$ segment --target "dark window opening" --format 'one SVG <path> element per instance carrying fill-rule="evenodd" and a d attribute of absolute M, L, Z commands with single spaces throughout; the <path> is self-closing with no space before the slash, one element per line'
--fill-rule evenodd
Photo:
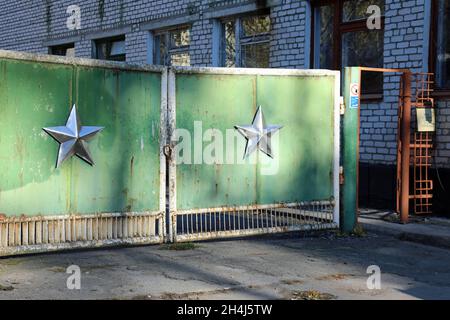
<path fill-rule="evenodd" d="M 258 14 L 253 15 L 238 17 L 223 20 L 222 25 L 221 52 L 221 65 L 225 67 L 263 68 L 269 68 L 270 50 L 270 40 L 271 22 L 269 14 Z"/>
<path fill-rule="evenodd" d="M 95 43 L 95 56 L 94 58 L 102 60 L 119 61 L 126 61 L 125 42 L 125 36 L 116 37 L 112 38 L 96 40 Z"/>
<path fill-rule="evenodd" d="M 314 68 L 338 70 L 343 71 L 346 66 L 357 66 L 379 68 L 383 68 L 384 44 L 384 0 L 340 0 L 334 1 L 321 0 L 313 2 L 314 9 L 313 22 L 313 34 L 312 63 Z M 383 75 L 379 73 L 363 72 L 362 77 L 362 98 L 382 98 L 383 88 Z M 368 11 L 369 7 L 375 5 L 380 9 L 380 29 L 368 29 L 367 20 L 371 15 Z"/>
<path fill-rule="evenodd" d="M 168 30 L 155 32 L 154 45 L 154 60 L 155 64 L 169 66 L 190 66 L 190 27 L 177 27 L 179 28 Z"/>
<path fill-rule="evenodd" d="M 435 89 L 439 95 L 440 94 L 450 96 L 450 0 L 433 0 L 432 5 L 432 21 L 430 41 L 430 72 L 435 73 Z"/>
<path fill-rule="evenodd" d="M 59 45 L 57 46 L 53 46 L 49 48 L 49 54 L 54 55 L 70 57 L 75 57 L 75 47 L 74 43 L 70 43 L 70 44 Z"/>

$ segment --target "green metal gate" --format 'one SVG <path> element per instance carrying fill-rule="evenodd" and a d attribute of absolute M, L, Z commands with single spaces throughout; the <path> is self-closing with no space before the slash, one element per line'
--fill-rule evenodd
<path fill-rule="evenodd" d="M 339 72 L 325 71 L 195 68 L 172 68 L 169 73 L 169 115 L 171 147 L 171 158 L 169 163 L 170 217 L 170 240 L 183 241 L 301 230 L 335 228 L 339 227 L 339 171 L 340 77 Z M 236 130 L 235 125 L 250 125 L 259 105 L 262 109 L 268 125 L 274 123 L 283 127 L 271 138 L 279 137 L 273 143 L 274 154 L 272 158 L 257 150 L 243 161 L 246 140 Z"/>
<path fill-rule="evenodd" d="M 1 51 L 0 59 L 0 255 L 4 255 L 79 247 L 89 247 L 129 243 L 158 243 L 164 240 L 165 186 L 165 159 L 160 149 L 165 137 L 165 111 L 166 70 L 161 67 L 135 67 L 122 64 L 78 59 L 70 60 L 61 58 Z M 59 169 L 55 168 L 58 145 L 41 128 L 62 125 L 66 120 L 72 105 L 76 105 L 83 125 L 101 125 L 105 129 L 89 144 L 95 163 L 94 168 L 76 158 L 69 159 Z"/>
<path fill-rule="evenodd" d="M 147 244 L 168 241 L 187 241 L 268 233 L 336 228 L 341 225 L 339 214 L 340 128 L 340 73 L 335 71 L 303 70 L 196 68 L 172 68 L 128 65 L 123 63 L 63 58 L 4 51 L 0 53 L 0 256 L 31 252 L 125 244 Z M 84 126 L 101 126 L 105 128 L 89 143 L 95 167 L 73 157 L 55 169 L 58 145 L 42 128 L 59 126 L 65 123 L 74 104 Z M 264 137 L 259 140 L 255 150 L 246 154 L 247 141 L 242 129 L 263 122 Z"/>

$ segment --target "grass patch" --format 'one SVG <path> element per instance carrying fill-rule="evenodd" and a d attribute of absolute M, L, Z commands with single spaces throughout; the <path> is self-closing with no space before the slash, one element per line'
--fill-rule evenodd
<path fill-rule="evenodd" d="M 332 275 L 327 275 L 315 278 L 317 279 L 315 280 L 324 281 L 330 281 L 334 280 L 335 281 L 344 280 L 350 277 L 353 277 L 353 275 L 347 274 L 330 274 Z"/>
<path fill-rule="evenodd" d="M 191 242 L 187 242 L 185 243 L 181 243 L 165 244 L 163 245 L 158 249 L 163 250 L 169 250 L 180 251 L 193 250 L 199 247 L 199 246 Z"/>
<path fill-rule="evenodd" d="M 357 224 L 353 231 L 352 231 L 351 235 L 358 237 L 364 237 L 368 235 L 364 229 L 361 224 Z"/>
<path fill-rule="evenodd" d="M 348 233 L 339 231 L 335 233 L 336 237 L 340 238 L 343 237 L 355 237 L 362 238 L 367 236 L 367 232 L 364 229 L 361 224 L 357 224 L 353 230 L 352 232 Z"/>
<path fill-rule="evenodd" d="M 291 299 L 292 300 L 332 300 L 337 298 L 333 295 L 328 293 L 324 293 L 314 290 L 310 290 L 306 291 L 297 291 L 293 292 Z"/>
<path fill-rule="evenodd" d="M 55 266 L 50 268 L 47 270 L 57 273 L 64 273 L 66 272 L 66 268 L 58 266 Z"/>
<path fill-rule="evenodd" d="M 288 285 L 295 285 L 304 284 L 304 281 L 303 280 L 295 279 L 285 279 L 280 281 L 282 282 L 281 283 Z"/>
<path fill-rule="evenodd" d="M 0 291 L 10 291 L 14 290 L 14 287 L 10 286 L 4 286 L 0 284 Z"/>

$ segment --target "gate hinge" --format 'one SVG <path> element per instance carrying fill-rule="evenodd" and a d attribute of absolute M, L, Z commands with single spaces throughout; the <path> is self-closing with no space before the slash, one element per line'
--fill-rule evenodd
<path fill-rule="evenodd" d="M 339 184 L 342 185 L 343 185 L 345 181 L 344 170 L 343 166 L 340 166 L 339 169 Z"/>
<path fill-rule="evenodd" d="M 341 96 L 339 99 L 340 101 L 340 115 L 344 115 L 345 113 L 345 106 L 344 97 Z"/>

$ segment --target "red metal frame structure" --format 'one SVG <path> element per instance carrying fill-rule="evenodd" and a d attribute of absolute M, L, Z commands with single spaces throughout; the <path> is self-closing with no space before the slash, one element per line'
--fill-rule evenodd
<path fill-rule="evenodd" d="M 413 149 L 414 177 L 414 194 L 409 197 L 414 201 L 414 211 L 416 215 L 428 214 L 432 213 L 433 185 L 433 181 L 430 177 L 429 172 L 432 164 L 433 132 L 421 132 L 417 127 L 414 133 L 414 141 L 411 147 Z M 417 109 L 422 108 L 434 110 L 434 99 L 432 96 L 434 83 L 432 79 L 433 73 L 419 73 L 415 75 L 415 88 L 416 92 L 415 97 L 415 101 L 412 106 Z"/>
<path fill-rule="evenodd" d="M 431 165 L 432 133 L 415 131 L 413 136 L 415 140 L 411 144 L 411 129 L 412 107 L 421 108 L 434 108 L 434 99 L 431 97 L 433 92 L 433 83 L 432 78 L 433 74 L 429 73 L 423 73 L 413 74 L 409 69 L 393 69 L 360 67 L 360 72 L 396 73 L 400 75 L 399 100 L 398 118 L 397 161 L 397 211 L 400 215 L 400 219 L 402 223 L 408 223 L 409 219 L 409 204 L 410 200 L 414 200 L 414 212 L 417 214 L 426 214 L 431 213 L 431 203 L 433 187 L 433 183 L 428 172 Z M 414 176 L 414 193 L 410 196 L 410 178 L 411 150 L 413 150 Z M 412 101 L 412 87 L 413 77 L 416 81 L 415 86 L 415 102 Z"/>
<path fill-rule="evenodd" d="M 410 174 L 411 131 L 411 118 L 412 96 L 412 92 L 411 88 L 412 84 L 412 74 L 410 70 L 406 69 L 371 68 L 367 67 L 359 67 L 360 72 L 367 72 L 390 73 L 400 74 L 399 108 L 398 117 L 398 136 L 397 173 L 397 211 L 400 215 L 400 219 L 402 223 L 408 223 L 409 219 L 409 206 L 410 192 L 409 188 Z M 358 136 L 359 138 L 360 126 L 360 122 L 358 128 Z M 359 175 L 358 177 L 358 190 L 359 188 Z M 359 94 L 361 97 L 361 89 Z"/>

